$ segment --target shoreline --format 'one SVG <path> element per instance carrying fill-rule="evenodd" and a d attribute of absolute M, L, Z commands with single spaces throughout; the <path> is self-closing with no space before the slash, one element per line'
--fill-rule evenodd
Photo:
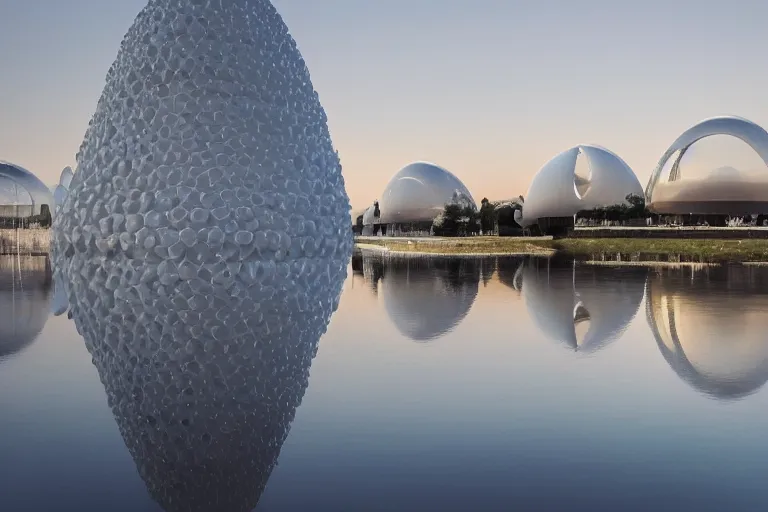
<path fill-rule="evenodd" d="M 553 239 L 549 237 L 508 237 L 486 236 L 453 238 L 435 237 L 369 237 L 355 236 L 355 248 L 402 256 L 415 255 L 441 257 L 553 256 L 560 255 L 586 261 L 620 265 L 635 264 L 662 264 L 743 263 L 753 265 L 768 264 L 768 239 L 749 238 L 741 239 L 721 239 L 623 238 L 571 238 Z"/>

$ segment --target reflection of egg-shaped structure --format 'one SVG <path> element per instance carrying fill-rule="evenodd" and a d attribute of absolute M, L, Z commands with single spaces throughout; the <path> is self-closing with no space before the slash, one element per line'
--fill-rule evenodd
<path fill-rule="evenodd" d="M 498 258 L 496 268 L 498 278 L 500 282 L 518 292 L 522 292 L 522 279 L 523 269 L 528 258 L 512 256 L 514 257 L 502 257 Z"/>
<path fill-rule="evenodd" d="M 469 311 L 478 293 L 480 278 L 480 265 L 477 260 L 466 258 L 386 257 L 383 260 L 383 275 L 380 289 L 388 316 L 402 334 L 412 340 L 419 342 L 429 341 L 440 337 L 451 330 L 462 321 Z"/>
<path fill-rule="evenodd" d="M 560 153 L 544 165 L 534 177 L 529 187 L 521 213 L 516 220 L 525 227 L 535 224 L 540 218 L 572 217 L 580 211 L 626 203 L 627 196 L 632 195 L 643 197 L 643 189 L 633 171 L 620 157 L 608 150 L 599 146 L 583 144 Z M 577 167 L 585 169 L 581 174 L 577 174 Z"/>
<path fill-rule="evenodd" d="M 0 256 L 0 318 L 0 359 L 19 352 L 32 343 L 42 331 L 48 318 L 52 287 L 52 274 L 48 258 L 44 256 Z"/>
<path fill-rule="evenodd" d="M 681 178 L 680 163 L 691 146 L 700 140 L 710 136 L 725 135 L 738 138 L 752 148 L 768 167 L 768 132 L 753 122 L 739 117 L 725 116 L 707 119 L 688 129 L 676 139 L 662 156 L 650 179 L 645 191 L 649 209 L 658 213 L 679 215 L 696 214 L 727 215 L 742 215 L 768 211 L 768 176 L 735 172 L 733 168 L 721 168 L 702 178 Z M 662 180 L 662 173 L 669 168 L 669 176 Z M 761 170 L 768 173 L 768 168 Z"/>
<path fill-rule="evenodd" d="M 642 301 L 647 270 L 642 267 L 617 267 L 579 264 L 572 262 L 543 258 L 532 258 L 522 267 L 521 276 L 523 294 L 529 314 L 539 329 L 548 337 L 580 352 L 591 353 L 618 339 L 635 316 Z"/>
<path fill-rule="evenodd" d="M 28 217 L 45 213 L 46 208 L 50 212 L 53 202 L 53 197 L 49 188 L 32 173 L 22 167 L 0 160 L 0 217 L 13 217 L 17 218 Z"/>
<path fill-rule="evenodd" d="M 326 117 L 301 56 L 282 19 L 268 0 L 231 0 L 216 2 L 149 0 L 124 39 L 77 157 L 78 167 L 54 225 L 55 272 L 68 287 L 70 313 L 96 365 L 122 436 L 153 498 L 168 511 L 252 510 L 258 501 L 307 384 L 310 363 L 338 301 L 352 249 L 350 210 L 338 157 L 329 137 Z"/>
<path fill-rule="evenodd" d="M 389 224 L 398 223 L 413 223 L 431 221 L 444 209 L 445 205 L 457 199 L 476 207 L 474 200 L 464 184 L 454 175 L 445 169 L 434 164 L 423 162 L 417 162 L 408 165 L 395 174 L 385 188 L 380 201 L 381 223 Z"/>
<path fill-rule="evenodd" d="M 768 319 L 765 314 L 768 304 L 768 269 L 733 266 L 695 271 L 689 268 L 661 269 L 649 276 L 646 293 L 646 307 L 647 319 L 662 354 L 669 365 L 683 380 L 702 393 L 718 399 L 735 399 L 754 393 L 768 381 Z"/>

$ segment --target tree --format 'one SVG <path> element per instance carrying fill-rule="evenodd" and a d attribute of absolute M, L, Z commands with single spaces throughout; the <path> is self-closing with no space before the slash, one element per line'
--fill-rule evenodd
<path fill-rule="evenodd" d="M 452 202 L 445 205 L 444 210 L 433 220 L 433 233 L 438 236 L 467 236 L 477 234 L 480 227 L 480 219 L 477 210 L 470 204 L 460 204 L 456 202 Z"/>
<path fill-rule="evenodd" d="M 496 224 L 496 215 L 494 206 L 487 198 L 483 198 L 481 202 L 481 206 L 479 214 L 481 229 L 484 235 L 493 232 Z"/>

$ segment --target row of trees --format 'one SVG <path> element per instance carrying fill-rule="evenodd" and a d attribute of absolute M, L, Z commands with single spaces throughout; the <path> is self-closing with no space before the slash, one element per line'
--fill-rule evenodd
<path fill-rule="evenodd" d="M 491 202 L 486 197 L 482 199 L 479 210 L 467 203 L 452 203 L 446 204 L 443 211 L 433 222 L 433 233 L 438 236 L 465 236 L 496 233 L 503 234 L 520 231 L 520 227 L 514 219 L 514 211 L 522 208 L 523 196 L 510 201 L 503 201 Z"/>
<path fill-rule="evenodd" d="M 497 233 L 501 235 L 510 234 L 520 234 L 521 228 L 514 219 L 515 211 L 522 209 L 524 202 L 523 195 L 511 200 L 490 202 L 487 198 L 482 198 L 479 210 L 469 202 L 460 198 L 452 200 L 434 220 L 432 224 L 433 233 L 438 236 L 468 236 Z M 630 194 L 626 198 L 626 203 L 580 211 L 576 216 L 576 220 L 601 223 L 605 221 L 621 223 L 656 216 L 646 209 L 644 197 Z M 362 214 L 356 218 L 355 228 L 362 232 Z"/>
<path fill-rule="evenodd" d="M 641 196 L 631 194 L 626 196 L 626 201 L 625 203 L 579 211 L 576 216 L 576 220 L 583 220 L 600 222 L 604 221 L 617 222 L 627 222 L 632 220 L 643 219 L 654 216 L 646 207 L 645 199 Z"/>

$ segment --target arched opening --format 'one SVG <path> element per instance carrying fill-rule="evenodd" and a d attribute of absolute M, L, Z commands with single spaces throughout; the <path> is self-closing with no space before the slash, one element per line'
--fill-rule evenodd
<path fill-rule="evenodd" d="M 584 199 L 590 190 L 591 186 L 592 173 L 588 157 L 580 147 L 574 168 L 574 189 L 576 196 L 580 199 Z"/>
<path fill-rule="evenodd" d="M 658 213 L 689 217 L 687 222 L 698 223 L 697 219 L 712 224 L 712 220 L 705 219 L 701 216 L 718 216 L 718 224 L 724 224 L 729 217 L 731 223 L 751 223 L 756 216 L 768 213 L 768 169 L 763 159 L 754 148 L 740 138 L 724 134 L 706 136 L 673 152 L 664 163 L 650 198 L 652 209 Z"/>

